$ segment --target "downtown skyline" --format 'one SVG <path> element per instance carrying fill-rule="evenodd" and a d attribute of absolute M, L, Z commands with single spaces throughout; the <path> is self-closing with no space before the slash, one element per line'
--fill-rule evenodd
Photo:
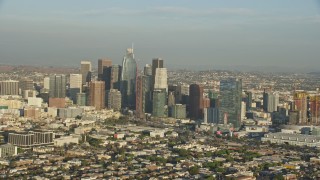
<path fill-rule="evenodd" d="M 106 2 L 102 1 L 88 2 L 84 1 L 52 2 L 43 2 L 34 0 L 26 2 L 12 1 L 0 1 L 0 36 L 1 40 L 0 59 L 0 64 L 27 65 L 58 65 L 75 67 L 82 60 L 90 60 L 95 63 L 100 58 L 109 58 L 116 64 L 121 64 L 124 50 L 134 42 L 137 63 L 140 69 L 153 58 L 160 57 L 166 60 L 167 66 L 173 69 L 179 68 L 194 69 L 251 69 L 265 67 L 276 67 L 280 70 L 316 71 L 320 68 L 319 57 L 319 51 L 320 9 L 319 2 L 315 0 L 301 1 L 294 0 L 259 2 L 249 0 L 236 2 L 208 1 L 197 2 L 189 1 L 136 1 Z"/>

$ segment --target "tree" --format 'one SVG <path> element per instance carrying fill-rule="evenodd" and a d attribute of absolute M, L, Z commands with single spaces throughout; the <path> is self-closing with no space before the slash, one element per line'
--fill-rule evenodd
<path fill-rule="evenodd" d="M 190 168 L 188 169 L 190 170 L 188 170 L 191 176 L 192 175 L 197 175 L 199 172 L 199 167 L 198 166 L 194 166 Z"/>

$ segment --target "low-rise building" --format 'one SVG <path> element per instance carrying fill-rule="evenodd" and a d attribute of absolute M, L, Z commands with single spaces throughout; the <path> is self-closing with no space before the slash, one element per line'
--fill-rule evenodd
<path fill-rule="evenodd" d="M 9 144 L 4 144 L 6 145 L 1 145 L 0 148 L 0 158 L 1 158 L 9 156 L 13 156 L 17 155 L 17 146 L 16 146 Z"/>

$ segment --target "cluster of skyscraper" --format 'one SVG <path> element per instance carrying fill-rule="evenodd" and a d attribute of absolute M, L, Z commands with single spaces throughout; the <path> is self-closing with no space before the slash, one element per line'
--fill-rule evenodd
<path fill-rule="evenodd" d="M 128 48 L 123 58 L 122 65 L 113 65 L 111 59 L 98 59 L 98 73 L 96 78 L 95 78 L 90 61 L 81 61 L 81 66 L 79 74 L 70 74 L 69 79 L 67 75 L 59 74 L 51 75 L 45 79 L 39 96 L 52 107 L 63 108 L 71 104 L 76 104 L 80 106 L 93 106 L 98 110 L 106 108 L 114 109 L 118 111 L 122 109 L 133 110 L 137 118 L 144 119 L 151 116 L 157 118 L 172 117 L 178 119 L 190 118 L 199 122 L 214 123 L 232 123 L 235 127 L 239 127 L 241 123 L 241 113 L 242 85 L 241 80 L 235 79 L 230 79 L 222 80 L 220 84 L 220 95 L 218 96 L 210 92 L 208 97 L 204 97 L 205 92 L 203 86 L 198 84 L 193 84 L 189 85 L 181 83 L 177 85 L 168 85 L 168 81 L 167 68 L 164 67 L 164 60 L 159 58 L 153 59 L 151 65 L 147 63 L 141 72 L 138 70 L 134 55 L 133 48 Z M 0 82 L 0 93 L 7 94 L 18 94 L 17 90 L 18 86 L 16 81 L 8 81 L 4 82 Z M 29 83 L 21 83 L 20 88 L 28 89 Z M 66 98 L 69 97 L 70 101 Z"/>

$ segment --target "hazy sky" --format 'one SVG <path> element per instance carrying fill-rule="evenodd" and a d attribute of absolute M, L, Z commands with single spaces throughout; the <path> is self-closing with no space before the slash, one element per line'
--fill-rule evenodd
<path fill-rule="evenodd" d="M 79 66 L 81 60 L 88 59 L 96 64 L 98 58 L 107 57 L 111 58 L 115 64 L 120 64 L 126 48 L 134 41 L 135 55 L 140 66 L 151 62 L 152 57 L 162 57 L 167 65 L 190 68 L 197 67 L 213 68 L 227 66 L 270 66 L 291 67 L 300 66 L 304 68 L 320 69 L 320 3 L 316 0 L 174 0 L 56 0 L 52 1 L 36 0 L 0 0 L 0 64 L 29 64 Z"/>

